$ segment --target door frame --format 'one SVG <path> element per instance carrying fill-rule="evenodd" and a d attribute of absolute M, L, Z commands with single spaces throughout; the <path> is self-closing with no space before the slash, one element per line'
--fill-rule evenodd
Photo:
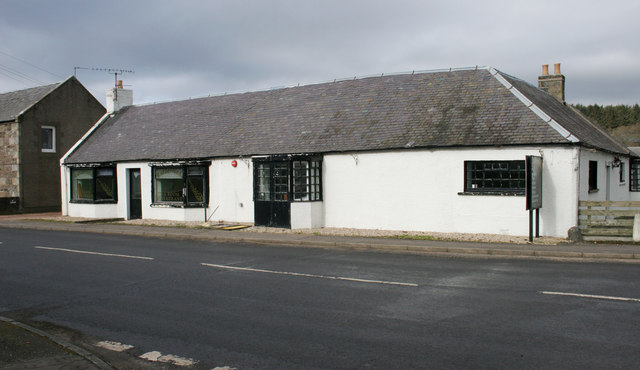
<path fill-rule="evenodd" d="M 261 226 L 287 228 L 291 228 L 291 160 L 286 157 L 269 157 L 265 158 L 256 158 L 253 160 L 254 188 L 254 225 Z M 277 178 L 283 179 L 281 175 L 277 171 L 282 169 L 286 167 L 286 192 L 277 186 L 283 186 L 282 182 L 278 184 L 274 180 Z M 261 173 L 266 165 L 268 169 L 268 182 L 266 192 L 259 191 L 264 184 L 260 181 L 266 177 Z M 260 199 L 265 197 L 265 192 L 268 199 Z"/>
<path fill-rule="evenodd" d="M 315 153 L 308 154 L 278 155 L 253 158 L 253 190 L 254 212 L 254 222 L 255 226 L 279 227 L 291 228 L 291 203 L 322 201 L 322 154 Z M 273 185 L 274 167 L 285 163 L 287 171 L 287 177 L 286 181 L 287 191 L 283 192 L 281 188 L 277 192 Z M 267 197 L 270 199 L 265 201 L 264 184 L 260 179 L 265 177 L 260 172 L 264 164 L 269 166 L 269 185 Z M 296 162 L 306 162 L 305 166 L 295 166 Z M 272 201 L 273 196 L 280 199 Z M 284 184 L 280 182 L 280 187 Z"/>
<path fill-rule="evenodd" d="M 128 168 L 127 171 L 127 186 L 128 192 L 127 196 L 128 206 L 128 213 L 127 215 L 129 220 L 134 219 L 142 219 L 142 199 L 141 176 L 141 168 Z M 138 178 L 140 190 L 140 199 L 133 199 L 133 184 L 134 178 L 133 173 L 138 172 Z M 139 203 L 139 214 L 135 215 L 134 212 L 134 202 Z"/>

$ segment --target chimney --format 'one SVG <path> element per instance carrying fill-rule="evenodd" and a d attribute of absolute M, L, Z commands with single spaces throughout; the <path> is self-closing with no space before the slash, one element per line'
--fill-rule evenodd
<path fill-rule="evenodd" d="M 114 113 L 127 106 L 133 105 L 133 91 L 128 89 L 123 89 L 123 80 L 117 80 L 115 88 L 107 89 L 106 92 L 106 107 L 108 113 Z"/>
<path fill-rule="evenodd" d="M 538 79 L 538 87 L 542 90 L 548 92 L 558 100 L 564 104 L 565 102 L 565 77 L 561 74 L 560 69 L 560 63 L 556 63 L 554 66 L 554 74 L 549 76 L 549 68 L 548 64 L 542 65 L 542 75 Z"/>

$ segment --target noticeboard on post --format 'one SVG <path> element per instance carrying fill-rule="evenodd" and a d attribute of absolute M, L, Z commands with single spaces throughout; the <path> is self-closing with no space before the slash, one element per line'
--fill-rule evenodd
<path fill-rule="evenodd" d="M 542 207 L 542 157 L 538 156 L 526 156 L 526 210 L 538 209 Z"/>

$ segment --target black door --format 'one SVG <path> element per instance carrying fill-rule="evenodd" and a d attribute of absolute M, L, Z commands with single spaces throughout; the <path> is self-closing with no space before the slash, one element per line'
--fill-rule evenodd
<path fill-rule="evenodd" d="M 141 190 L 140 169 L 130 169 L 129 172 L 129 219 L 138 219 L 142 218 L 142 209 Z"/>
<path fill-rule="evenodd" d="M 289 161 L 260 161 L 255 163 L 254 170 L 254 201 L 255 225 L 260 226 L 290 228 L 290 196 L 289 185 L 290 181 L 289 176 Z"/>

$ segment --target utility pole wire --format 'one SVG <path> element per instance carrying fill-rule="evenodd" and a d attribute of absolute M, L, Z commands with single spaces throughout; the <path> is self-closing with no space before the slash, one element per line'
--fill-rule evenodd
<path fill-rule="evenodd" d="M 28 65 L 35 68 L 39 70 L 50 74 L 60 79 L 64 79 L 65 77 L 56 74 L 48 71 L 44 69 L 29 62 L 19 58 L 7 53 L 0 50 L 0 54 L 10 57 Z"/>
<path fill-rule="evenodd" d="M 26 80 L 34 84 L 39 85 L 46 85 L 48 84 L 37 79 L 23 73 L 19 71 L 13 69 L 7 66 L 0 64 L 0 70 L 4 70 L 7 73 L 3 73 L 6 76 L 18 81 L 16 78 L 7 74 L 8 73 L 13 74 L 15 76 L 24 80 Z"/>

